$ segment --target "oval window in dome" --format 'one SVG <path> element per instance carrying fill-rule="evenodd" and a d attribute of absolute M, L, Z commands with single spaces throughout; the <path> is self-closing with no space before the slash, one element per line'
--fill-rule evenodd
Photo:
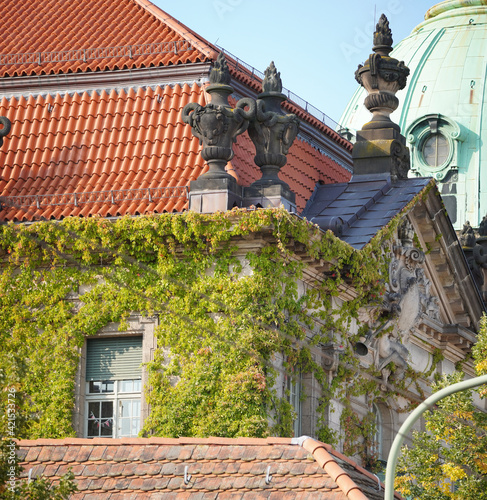
<path fill-rule="evenodd" d="M 450 146 L 448 141 L 445 136 L 439 133 L 435 133 L 428 136 L 424 141 L 422 151 L 424 162 L 429 166 L 434 168 L 442 166 L 448 159 L 450 151 Z"/>

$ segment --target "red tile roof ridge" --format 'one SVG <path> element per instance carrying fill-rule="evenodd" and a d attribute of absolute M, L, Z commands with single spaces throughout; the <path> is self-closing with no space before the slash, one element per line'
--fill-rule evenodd
<path fill-rule="evenodd" d="M 168 27 L 190 42 L 195 47 L 206 56 L 211 59 L 216 60 L 219 50 L 216 48 L 202 37 L 172 16 L 161 9 L 148 0 L 132 0 L 136 3 L 152 14 L 158 19 L 165 23 Z"/>
<path fill-rule="evenodd" d="M 329 474 L 333 481 L 335 481 L 348 498 L 352 500 L 367 500 L 367 498 L 357 484 L 353 481 L 348 473 L 340 467 L 340 466 L 333 457 L 327 450 L 327 445 L 311 438 L 306 438 L 302 443 L 303 448 L 310 452 L 321 467 Z M 350 461 L 354 467 L 359 467 L 351 461 Z M 330 451 L 332 447 L 328 447 Z"/>
<path fill-rule="evenodd" d="M 128 445 L 207 445 L 232 446 L 255 446 L 294 445 L 298 444 L 294 438 L 273 437 L 261 438 L 237 437 L 239 438 L 211 437 L 204 438 L 192 437 L 167 438 L 163 437 L 135 438 L 78 438 L 68 437 L 59 439 L 48 439 L 42 438 L 34 440 L 17 440 L 17 444 L 22 447 L 47 446 L 68 446 L 75 445 L 82 446 L 109 445 L 113 446 Z"/>

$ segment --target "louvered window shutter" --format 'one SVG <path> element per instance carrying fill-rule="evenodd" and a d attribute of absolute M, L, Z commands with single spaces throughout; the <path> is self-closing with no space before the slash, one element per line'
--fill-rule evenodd
<path fill-rule="evenodd" d="M 142 373 L 141 362 L 142 364 L 142 336 L 136 337 L 125 337 L 88 339 L 87 344 L 86 371 L 86 381 L 101 380 L 112 380 L 135 379 L 140 378 Z"/>

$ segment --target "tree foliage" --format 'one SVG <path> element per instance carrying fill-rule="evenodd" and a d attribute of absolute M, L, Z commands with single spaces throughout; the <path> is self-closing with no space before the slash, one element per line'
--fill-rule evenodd
<path fill-rule="evenodd" d="M 414 432 L 412 447 L 404 447 L 398 470 L 396 481 L 396 487 L 403 495 L 424 500 L 446 500 L 450 499 L 473 500 L 487 499 L 487 415 L 474 406 L 473 391 L 462 391 L 439 401 L 436 409 L 425 413 L 426 432 Z M 478 375 L 487 374 L 487 318 L 485 314 L 481 321 L 477 342 L 473 349 L 473 354 Z M 460 371 L 450 376 L 445 376 L 435 387 L 436 391 L 462 380 L 464 376 Z M 478 397 L 485 398 L 486 388 L 482 387 L 478 392 Z"/>
<path fill-rule="evenodd" d="M 74 474 L 70 472 L 62 476 L 55 484 L 43 476 L 38 477 L 30 481 L 19 481 L 20 475 L 23 469 L 19 464 L 19 460 L 17 454 L 17 446 L 15 441 L 8 439 L 0 439 L 0 500 L 67 500 L 77 489 L 74 479 Z"/>

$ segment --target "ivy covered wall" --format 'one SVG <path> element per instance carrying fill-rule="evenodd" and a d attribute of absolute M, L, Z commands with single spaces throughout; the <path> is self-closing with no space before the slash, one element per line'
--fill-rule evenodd
<path fill-rule="evenodd" d="M 81 350 L 87 336 L 92 336 L 109 323 L 116 322 L 125 330 L 131 312 L 158 317 L 156 357 L 146 367 L 150 376 L 145 396 L 152 409 L 141 433 L 163 436 L 241 436 L 292 435 L 293 408 L 277 390 L 275 382 L 279 369 L 312 374 L 321 387 L 317 437 L 332 443 L 338 436 L 328 428 L 325 415 L 331 399 L 341 401 L 345 408 L 341 417 L 346 453 L 365 453 L 375 430 L 372 415 L 358 416 L 349 401 L 354 397 L 366 394 L 379 401 L 385 397 L 378 384 L 380 375 L 372 365 L 364 378 L 352 345 L 369 327 L 358 321 L 360 311 L 380 303 L 387 279 L 388 257 L 383 246 L 396 231 L 398 216 L 361 251 L 356 251 L 329 232 L 323 234 L 317 227 L 279 208 L 253 211 L 238 210 L 207 215 L 190 212 L 108 220 L 100 218 L 74 218 L 23 225 L 11 224 L 0 226 L 0 242 L 3 261 L 0 279 L 0 342 L 1 384 L 5 387 L 14 385 L 18 394 L 18 438 L 62 437 L 74 435 L 72 413 L 74 406 L 74 384 Z M 321 359 L 310 353 L 320 345 L 336 342 L 344 345 L 335 377 L 330 378 Z M 420 376 L 410 369 L 398 390 Z M 358 323 L 355 336 L 350 339 L 351 321 Z M 285 359 L 284 367 L 275 366 L 276 355 Z M 298 284 L 304 280 L 308 286 L 298 292 Z"/>

